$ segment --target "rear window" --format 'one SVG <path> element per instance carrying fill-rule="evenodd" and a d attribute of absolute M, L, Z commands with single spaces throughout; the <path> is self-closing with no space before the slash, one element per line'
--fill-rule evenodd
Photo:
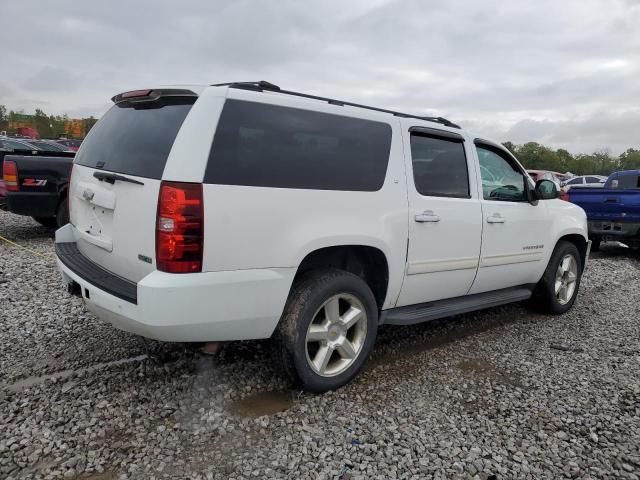
<path fill-rule="evenodd" d="M 170 151 L 179 130 L 194 101 L 192 98 L 170 98 L 151 103 L 139 104 L 134 107 L 115 105 L 96 123 L 83 143 L 82 148 L 76 158 L 75 163 L 93 168 L 136 176 L 158 179 L 161 178 Z"/>
<path fill-rule="evenodd" d="M 625 175 L 617 176 L 617 187 L 612 184 L 613 188 L 627 189 L 631 189 L 640 188 L 640 175 L 629 174 Z"/>
<path fill-rule="evenodd" d="M 375 191 L 381 188 L 385 179 L 391 144 L 391 127 L 385 123 L 293 108 L 236 100 L 227 100 L 223 109 L 213 143 L 204 179 L 205 183 L 235 185 L 304 189 L 360 191 Z"/>

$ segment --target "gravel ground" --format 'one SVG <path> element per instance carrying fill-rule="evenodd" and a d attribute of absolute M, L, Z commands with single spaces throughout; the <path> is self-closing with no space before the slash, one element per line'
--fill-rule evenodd
<path fill-rule="evenodd" d="M 384 328 L 367 369 L 351 385 L 331 394 L 311 395 L 290 389 L 272 365 L 269 341 L 228 344 L 218 358 L 204 357 L 186 345 L 150 343 L 102 324 L 84 309 L 81 301 L 68 296 L 61 286 L 52 256 L 52 234 L 29 219 L 0 212 L 0 234 L 46 257 L 40 257 L 0 241 L 0 478 L 63 478 L 112 479 L 195 478 L 209 479 L 272 478 L 310 479 L 467 478 L 640 478 L 640 255 L 618 246 L 608 247 L 592 259 L 574 309 L 561 318 L 534 314 L 519 304 L 412 327 Z"/>

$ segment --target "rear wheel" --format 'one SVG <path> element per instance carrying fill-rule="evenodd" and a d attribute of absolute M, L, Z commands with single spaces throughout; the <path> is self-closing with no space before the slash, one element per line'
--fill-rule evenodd
<path fill-rule="evenodd" d="M 599 237 L 592 237 L 591 240 L 592 240 L 591 251 L 593 251 L 595 252 L 600 250 L 601 242 L 601 238 Z"/>
<path fill-rule="evenodd" d="M 55 217 L 32 217 L 33 219 L 41 225 L 47 228 L 56 228 L 57 225 Z"/>
<path fill-rule="evenodd" d="M 557 244 L 542 278 L 536 287 L 531 302 L 534 307 L 545 312 L 555 314 L 561 314 L 569 310 L 575 301 L 579 288 L 582 272 L 582 261 L 577 247 L 572 243 L 565 241 L 561 241 Z"/>
<path fill-rule="evenodd" d="M 286 372 L 306 390 L 314 392 L 322 392 L 335 389 L 347 383 L 357 375 L 372 350 L 377 333 L 378 311 L 374 296 L 369 287 L 361 278 L 348 272 L 337 270 L 323 270 L 308 274 L 294 285 L 279 325 L 277 334 L 283 366 Z"/>
<path fill-rule="evenodd" d="M 57 227 L 59 228 L 69 223 L 69 216 L 67 200 L 68 199 L 64 198 L 59 203 L 55 219 Z"/>

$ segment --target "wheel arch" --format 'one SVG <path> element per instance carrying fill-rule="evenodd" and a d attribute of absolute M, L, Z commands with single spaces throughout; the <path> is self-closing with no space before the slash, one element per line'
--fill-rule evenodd
<path fill-rule="evenodd" d="M 583 235 L 579 233 L 567 233 L 559 238 L 556 242 L 556 247 L 561 241 L 565 241 L 574 244 L 578 250 L 580 254 L 581 264 L 581 268 L 584 270 L 585 263 L 587 251 L 587 241 Z"/>
<path fill-rule="evenodd" d="M 353 273 L 363 279 L 372 290 L 379 309 L 382 309 L 388 294 L 389 286 L 389 264 L 386 254 L 380 249 L 370 245 L 352 244 L 334 245 L 318 248 L 306 254 L 299 263 L 293 283 L 302 276 L 314 270 L 326 268 L 335 268 Z"/>

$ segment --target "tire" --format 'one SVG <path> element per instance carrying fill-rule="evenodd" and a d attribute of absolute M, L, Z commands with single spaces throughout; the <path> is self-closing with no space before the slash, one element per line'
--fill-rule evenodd
<path fill-rule="evenodd" d="M 305 390 L 316 393 L 334 390 L 350 382 L 362 368 L 374 345 L 378 326 L 378 308 L 372 291 L 361 278 L 348 272 L 335 269 L 326 269 L 310 272 L 295 283 L 289 296 L 276 333 L 278 352 L 285 373 Z M 344 322 L 348 318 L 355 322 L 350 326 Z"/>
<path fill-rule="evenodd" d="M 582 272 L 582 262 L 580 254 L 576 246 L 572 243 L 565 241 L 560 241 L 556 246 L 546 269 L 535 289 L 530 304 L 537 310 L 556 315 L 563 314 L 573 306 L 579 289 Z M 557 290 L 557 281 L 562 282 Z"/>
<path fill-rule="evenodd" d="M 601 242 L 601 238 L 599 237 L 592 237 L 591 240 L 592 240 L 591 251 L 598 252 L 596 251 L 600 251 Z"/>
<path fill-rule="evenodd" d="M 55 219 L 57 228 L 59 228 L 69 223 L 69 216 L 67 200 L 65 196 L 59 203 Z"/>
<path fill-rule="evenodd" d="M 56 228 L 57 225 L 55 217 L 32 217 L 33 219 L 41 225 L 47 228 L 51 229 Z"/>

